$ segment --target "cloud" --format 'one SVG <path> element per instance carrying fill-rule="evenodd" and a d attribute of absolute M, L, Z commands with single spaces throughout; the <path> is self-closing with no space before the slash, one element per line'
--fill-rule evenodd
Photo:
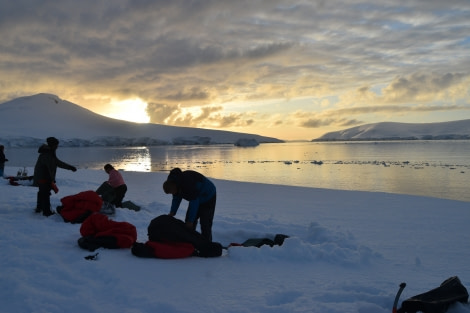
<path fill-rule="evenodd" d="M 0 99 L 5 101 L 18 96 L 41 92 L 54 93 L 67 100 L 86 99 L 91 95 L 102 98 L 139 98 L 150 104 L 148 110 L 153 122 L 193 126 L 234 127 L 262 124 L 259 116 L 245 113 L 250 110 L 250 101 L 284 100 L 291 113 L 306 108 L 296 106 L 289 100 L 302 98 L 323 99 L 321 110 L 326 110 L 322 116 L 315 111 L 310 118 L 298 119 L 275 118 L 276 110 L 271 113 L 270 124 L 284 127 L 289 124 L 315 126 L 356 123 L 367 117 L 330 117 L 327 110 L 355 107 L 381 106 L 383 110 L 374 113 L 387 112 L 385 105 L 413 106 L 420 104 L 430 106 L 437 105 L 437 100 L 450 100 L 454 103 L 468 102 L 470 96 L 468 80 L 470 75 L 469 34 L 470 3 L 466 0 L 432 1 L 417 0 L 400 3 L 387 0 L 365 1 L 301 1 L 259 0 L 143 1 L 124 0 L 42 1 L 17 0 L 0 2 Z M 233 112 L 225 108 L 231 102 L 246 103 L 247 109 Z M 95 103 L 78 103 L 92 109 Z"/>
<path fill-rule="evenodd" d="M 424 100 L 430 100 L 434 99 L 445 90 L 462 82 L 463 79 L 470 74 L 456 73 L 446 73 L 441 75 L 436 73 L 416 73 L 406 77 L 398 77 L 393 80 L 390 85 L 383 89 L 384 102 L 394 102 L 399 103 Z"/>
<path fill-rule="evenodd" d="M 198 87 L 193 87 L 188 90 L 180 90 L 174 94 L 168 95 L 164 98 L 167 100 L 176 101 L 178 102 L 183 101 L 190 101 L 195 100 L 199 101 L 206 100 L 210 99 L 210 94 L 208 91 L 199 89 Z"/>
<path fill-rule="evenodd" d="M 200 107 L 193 111 L 189 111 L 179 106 L 173 106 L 169 105 L 152 103 L 147 105 L 147 113 L 149 116 L 151 122 L 165 124 L 190 127 L 222 128 L 231 127 L 238 127 L 249 126 L 254 123 L 253 114 L 249 112 L 243 113 L 237 113 L 221 114 L 223 107 L 219 106 L 208 106 Z"/>
<path fill-rule="evenodd" d="M 167 119 L 171 117 L 173 114 L 177 114 L 180 111 L 179 108 L 175 108 L 171 106 L 165 104 L 157 103 L 148 103 L 147 108 L 146 110 L 148 115 L 150 118 L 150 122 L 153 123 L 161 124 L 165 124 Z"/>
<path fill-rule="evenodd" d="M 363 124 L 365 120 L 360 120 L 350 117 L 353 116 L 358 116 L 368 114 L 386 114 L 403 115 L 408 113 L 454 111 L 470 111 L 470 105 L 450 105 L 446 106 L 438 105 L 419 105 L 415 106 L 399 105 L 379 105 L 375 106 L 356 107 L 328 110 L 318 114 L 303 112 L 298 112 L 293 115 L 301 127 L 310 128 L 317 128 L 334 125 L 343 127 L 348 126 L 353 126 Z"/>

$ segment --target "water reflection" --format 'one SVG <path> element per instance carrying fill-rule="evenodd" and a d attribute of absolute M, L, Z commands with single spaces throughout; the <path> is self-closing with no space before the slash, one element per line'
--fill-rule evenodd
<path fill-rule="evenodd" d="M 149 148 L 145 147 L 140 147 L 138 148 L 128 148 L 125 154 L 118 159 L 115 159 L 114 164 L 115 167 L 126 171 L 149 172 L 152 170 L 152 160 Z"/>
<path fill-rule="evenodd" d="M 468 186 L 470 182 L 470 141 L 412 142 L 402 142 L 314 143 L 303 142 L 299 143 L 263 144 L 259 146 L 244 148 L 231 145 L 131 147 L 98 147 L 60 148 L 57 153 L 59 158 L 80 168 L 103 169 L 104 164 L 111 163 L 117 168 L 129 171 L 151 172 L 168 171 L 174 167 L 197 170 L 207 176 L 219 179 L 335 189 L 391 192 L 430 196 L 470 201 Z M 9 161 L 7 165 L 17 167 L 33 167 L 37 157 L 37 149 L 12 149 L 6 150 Z"/>

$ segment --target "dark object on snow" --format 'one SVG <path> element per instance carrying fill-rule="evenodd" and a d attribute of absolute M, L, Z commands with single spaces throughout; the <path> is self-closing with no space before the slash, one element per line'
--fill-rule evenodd
<path fill-rule="evenodd" d="M 126 208 L 130 210 L 139 211 L 140 211 L 141 207 L 137 205 L 131 201 L 127 200 L 129 201 L 126 201 L 122 202 L 122 208 Z"/>
<path fill-rule="evenodd" d="M 101 247 L 111 249 L 115 249 L 119 248 L 117 245 L 117 240 L 115 237 L 111 236 L 103 236 L 99 237 L 89 236 L 85 236 L 78 239 L 78 244 L 81 248 L 92 252 Z"/>
<path fill-rule="evenodd" d="M 444 281 L 440 286 L 427 292 L 415 296 L 403 301 L 401 308 L 396 312 L 401 313 L 413 313 L 417 312 L 432 313 L 442 313 L 446 312 L 449 306 L 457 302 L 467 303 L 469 295 L 467 289 L 462 284 L 457 276 L 453 276 Z"/>
<path fill-rule="evenodd" d="M 94 253 L 96 254 L 85 256 L 84 258 L 87 260 L 97 260 L 98 258 L 99 253 Z"/>
<path fill-rule="evenodd" d="M 149 245 L 143 243 L 135 242 L 131 249 L 132 254 L 139 257 L 146 258 L 152 258 L 156 257 L 153 250 Z"/>
<path fill-rule="evenodd" d="M 197 251 L 199 257 L 219 257 L 222 253 L 222 247 L 219 243 L 208 241 L 203 235 L 196 231 L 188 228 L 184 222 L 169 215 L 162 215 L 153 219 L 148 227 L 148 236 L 150 241 L 165 242 L 184 242 L 192 244 Z"/>
<path fill-rule="evenodd" d="M 275 234 L 274 240 L 272 240 L 268 238 L 257 238 L 249 239 L 242 243 L 241 245 L 245 247 L 247 247 L 254 246 L 259 248 L 260 247 L 264 245 L 268 245 L 272 248 L 275 244 L 281 246 L 284 242 L 285 239 L 289 237 L 289 236 L 281 234 L 277 234 L 276 236 Z"/>
<path fill-rule="evenodd" d="M 264 245 L 269 245 L 271 248 L 275 245 L 282 246 L 284 242 L 285 239 L 290 237 L 288 235 L 278 234 L 276 234 L 273 240 L 269 238 L 254 238 L 248 239 L 242 243 L 232 243 L 227 247 L 224 248 L 226 249 L 229 247 L 236 246 L 251 247 L 255 247 L 259 248 Z"/>
<path fill-rule="evenodd" d="M 191 256 L 208 257 L 217 257 L 222 255 L 222 244 L 215 242 L 209 242 L 206 238 L 196 231 L 187 227 L 184 222 L 169 215 L 162 215 L 153 219 L 148 226 L 148 236 L 149 240 L 145 243 L 135 243 L 132 248 L 132 252 L 135 256 L 142 257 L 151 257 L 171 259 L 174 258 L 182 258 Z"/>

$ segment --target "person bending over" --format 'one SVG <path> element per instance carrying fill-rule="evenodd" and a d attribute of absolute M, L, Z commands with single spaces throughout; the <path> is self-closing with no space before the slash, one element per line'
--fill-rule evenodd
<path fill-rule="evenodd" d="M 171 209 L 169 215 L 175 216 L 183 198 L 189 202 L 185 220 L 187 227 L 191 228 L 195 230 L 197 226 L 198 220 L 200 220 L 201 233 L 207 240 L 212 241 L 212 227 L 216 203 L 216 187 L 210 180 L 200 173 L 192 170 L 183 171 L 179 168 L 175 168 L 170 171 L 167 179 L 163 184 L 163 189 L 166 194 L 172 194 L 172 200 Z"/>

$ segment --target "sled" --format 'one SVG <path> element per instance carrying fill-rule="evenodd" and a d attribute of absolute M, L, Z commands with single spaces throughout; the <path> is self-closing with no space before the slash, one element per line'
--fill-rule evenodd
<path fill-rule="evenodd" d="M 22 185 L 27 186 L 32 186 L 33 184 L 33 176 L 9 176 L 4 178 L 9 180 L 9 184 L 14 186 L 18 186 Z"/>
<path fill-rule="evenodd" d="M 418 312 L 431 313 L 445 313 L 451 305 L 458 302 L 463 303 L 467 303 L 469 295 L 466 288 L 462 284 L 457 276 L 454 276 L 447 279 L 438 287 L 427 292 L 415 296 L 403 301 L 401 308 L 396 311 L 396 305 L 398 298 L 406 284 L 401 283 L 399 292 L 395 301 L 394 310 L 393 312 L 402 313 L 414 313 Z"/>

